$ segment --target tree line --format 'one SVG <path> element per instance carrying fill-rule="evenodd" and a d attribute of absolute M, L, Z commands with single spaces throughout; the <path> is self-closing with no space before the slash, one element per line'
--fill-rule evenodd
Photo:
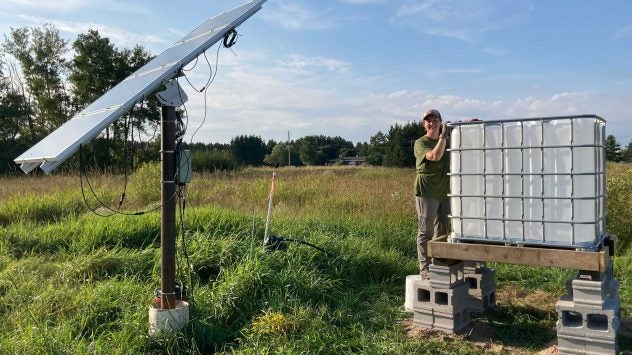
<path fill-rule="evenodd" d="M 47 24 L 41 27 L 11 29 L 0 48 L 0 173 L 17 172 L 15 158 L 153 58 L 151 54 L 140 45 L 130 49 L 119 49 L 95 29 L 79 35 L 71 44 L 62 38 L 55 27 Z M 191 150 L 194 170 L 234 169 L 243 166 L 327 165 L 339 163 L 341 158 L 358 156 L 366 157 L 367 164 L 392 167 L 413 167 L 415 163 L 413 152 L 414 141 L 426 133 L 418 121 L 392 125 L 385 133 L 379 131 L 366 142 L 353 143 L 340 137 L 312 135 L 288 142 L 263 141 L 259 136 L 245 135 L 234 137 L 229 144 L 207 143 L 183 144 Z M 131 169 L 142 163 L 159 160 L 159 138 L 157 133 L 160 117 L 160 105 L 153 95 L 148 95 L 147 99 L 138 104 L 126 115 L 112 124 L 100 135 L 81 148 L 81 152 L 61 166 L 59 170 L 76 171 L 84 166 L 117 172 Z M 632 142 L 622 149 L 613 135 L 606 138 L 606 156 L 609 161 L 632 161 Z M 69 44 L 73 50 L 72 58 L 68 59 Z"/>
<path fill-rule="evenodd" d="M 274 166 L 312 166 L 341 164 L 341 158 L 350 157 L 365 157 L 368 164 L 372 165 L 394 167 L 413 167 L 415 162 L 413 151 L 414 141 L 425 133 L 422 126 L 418 123 L 400 124 L 392 125 L 386 134 L 379 132 L 370 138 L 370 142 L 362 142 L 354 143 L 338 136 L 310 135 L 288 142 L 264 141 L 260 137 L 252 135 L 244 135 L 233 138 L 229 144 L 206 143 L 185 144 L 192 152 L 192 161 L 194 169 L 199 170 L 233 169 L 242 166 L 259 166 L 263 165 Z"/>

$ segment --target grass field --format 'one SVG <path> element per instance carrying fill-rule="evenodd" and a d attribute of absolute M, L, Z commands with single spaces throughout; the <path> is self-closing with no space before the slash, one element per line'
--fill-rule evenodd
<path fill-rule="evenodd" d="M 416 218 L 412 201 L 413 169 L 351 168 L 278 169 L 272 228 L 273 234 L 304 240 L 327 250 L 327 254 L 301 244 L 289 244 L 287 251 L 269 252 L 261 248 L 271 169 L 256 169 L 195 175 L 188 189 L 184 219 L 186 231 L 178 242 L 178 278 L 191 287 L 193 297 L 189 327 L 180 333 L 158 338 L 148 337 L 148 309 L 159 282 L 159 213 L 152 212 L 139 216 L 98 217 L 84 205 L 78 176 L 34 176 L 2 178 L 0 189 L 0 353 L 205 353 L 214 352 L 263 353 L 439 353 L 537 352 L 548 347 L 554 339 L 556 316 L 553 306 L 573 272 L 569 270 L 496 264 L 499 306 L 495 313 L 474 320 L 487 339 L 475 339 L 474 334 L 449 336 L 410 328 L 410 315 L 403 312 L 405 275 L 417 273 L 415 241 Z M 629 249 L 632 238 L 632 167 L 623 165 L 608 165 L 608 229 L 620 238 L 615 274 L 621 285 L 622 312 L 625 319 L 631 315 L 632 288 L 627 281 L 632 269 Z M 158 166 L 143 166 L 130 179 L 123 211 L 154 209 L 159 203 Z M 119 176 L 98 175 L 90 180 L 99 198 L 116 206 L 125 181 Z M 624 334 L 619 338 L 623 351 L 632 351 L 632 338 Z"/>

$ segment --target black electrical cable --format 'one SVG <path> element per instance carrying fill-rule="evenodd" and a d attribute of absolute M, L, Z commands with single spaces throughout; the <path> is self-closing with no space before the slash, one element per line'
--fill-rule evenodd
<path fill-rule="evenodd" d="M 292 239 L 290 238 L 284 238 L 283 236 L 283 241 L 297 242 L 298 243 L 306 245 L 318 250 L 323 253 L 328 254 L 328 252 L 320 247 L 310 243 L 303 240 Z"/>
<path fill-rule="evenodd" d="M 207 118 L 207 98 L 208 90 L 204 89 L 204 112 L 203 119 L 199 126 L 196 129 L 191 136 L 190 140 L 190 144 L 192 144 L 195 136 L 204 124 Z M 217 66 L 216 69 L 215 73 L 217 73 Z M 213 79 L 214 81 L 214 76 Z"/>
<path fill-rule="evenodd" d="M 185 257 L 187 273 L 188 277 L 190 302 L 192 305 L 193 300 L 192 275 L 191 277 L 192 268 L 187 246 L 186 235 L 185 215 L 186 207 L 186 195 L 188 191 L 186 185 L 178 186 L 178 204 L 180 212 L 180 229 L 177 234 L 181 236 L 181 245 L 183 254 Z M 180 272 L 181 275 L 185 273 Z"/>
<path fill-rule="evenodd" d="M 186 69 L 183 67 L 182 68 L 183 71 L 190 71 L 194 69 L 197 65 L 199 56 L 196 56 L 194 65 L 190 68 Z"/>
<path fill-rule="evenodd" d="M 149 138 L 145 144 L 143 144 L 143 139 L 142 135 L 145 131 L 141 128 L 139 128 L 138 131 L 139 138 L 138 140 L 140 149 L 142 149 L 143 155 L 147 157 L 147 152 L 150 142 L 152 142 L 156 137 L 157 132 L 158 130 L 157 125 L 154 125 L 153 129 L 154 127 L 153 133 L 150 138 Z M 141 115 L 144 110 L 145 105 L 145 101 L 144 100 L 140 102 L 140 107 Z M 151 120 L 149 123 L 152 124 Z"/>
<path fill-rule="evenodd" d="M 197 89 L 191 82 L 186 74 L 183 73 L 186 71 L 191 71 L 189 70 L 185 70 L 183 66 L 180 70 L 182 71 L 187 82 L 194 90 L 201 93 L 209 87 L 214 80 L 217 72 L 217 67 L 219 52 L 221 46 L 218 46 L 216 54 L 216 61 L 215 70 L 213 70 L 212 66 L 209 61 L 207 55 L 206 57 L 206 52 L 203 52 L 203 55 L 206 61 L 210 71 L 209 77 L 206 83 L 202 87 L 201 89 Z M 198 56 L 195 61 L 197 61 Z"/>
<path fill-rule="evenodd" d="M 313 248 L 318 250 L 323 253 L 329 255 L 329 252 L 320 247 L 310 243 L 303 240 L 289 238 L 273 235 L 269 235 L 268 240 L 264 241 L 264 246 L 271 249 L 279 249 L 283 242 L 294 242 L 306 245 Z"/>
<path fill-rule="evenodd" d="M 223 41 L 223 44 L 225 48 L 229 48 L 233 46 L 236 42 L 237 40 L 237 32 L 235 28 L 231 29 L 225 33 Z"/>
<path fill-rule="evenodd" d="M 131 133 L 132 139 L 132 150 L 133 148 L 133 123 L 131 122 L 132 118 L 130 114 L 129 117 L 126 117 L 124 127 L 125 132 L 124 136 L 123 147 L 123 160 L 124 182 L 124 186 L 116 210 L 119 211 L 125 199 L 126 195 L 126 191 L 128 184 L 128 172 L 127 168 L 128 166 L 127 162 L 128 158 L 127 141 L 130 125 L 131 125 L 132 129 Z M 133 158 L 133 152 L 132 154 L 132 160 Z"/>
<path fill-rule="evenodd" d="M 180 229 L 178 233 L 182 239 L 182 251 L 185 257 L 188 271 L 189 287 L 192 287 L 192 279 L 191 274 L 192 268 L 188 251 L 186 237 L 186 226 L 184 221 L 186 206 L 186 196 L 187 192 L 186 185 L 183 184 L 177 188 L 178 205 L 180 210 Z M 186 125 L 183 121 L 181 116 L 177 115 L 176 116 L 180 125 L 180 134 L 177 138 L 176 146 L 176 150 L 179 151 L 184 137 L 188 130 L 189 122 L 189 117 L 187 108 L 183 98 L 180 85 L 178 85 L 178 94 L 183 107 L 186 120 Z M 209 67 L 209 78 L 206 83 L 201 89 L 197 89 L 191 82 L 185 73 L 184 76 L 189 85 L 197 92 L 205 92 L 214 81 L 217 73 L 220 45 L 216 52 L 215 70 L 213 68 L 208 59 L 205 51 L 203 54 Z M 207 97 L 205 93 L 204 117 L 202 122 L 191 137 L 191 144 L 194 137 L 206 120 L 207 114 Z M 189 295 L 191 298 L 191 302 L 193 302 L 193 292 L 191 288 Z M 182 268 L 178 265 L 179 274 L 183 275 Z M 181 68 L 182 71 L 189 71 Z M 177 77 L 175 81 L 179 81 Z M 191 159 L 189 155 L 188 159 Z M 197 57 L 196 64 L 197 66 Z"/>
<path fill-rule="evenodd" d="M 128 216 L 136 216 L 141 215 L 158 210 L 162 207 L 162 204 L 154 208 L 147 210 L 143 211 L 129 212 L 122 212 L 114 209 L 103 202 L 98 196 L 94 190 L 87 175 L 85 171 L 85 164 L 84 166 L 83 161 L 82 144 L 79 148 L 80 166 L 80 184 L 83 198 L 84 202 L 90 211 L 95 214 L 102 217 L 109 217 L 115 214 L 118 214 Z M 101 214 L 89 204 L 85 195 L 83 183 L 83 179 L 84 177 L 92 194 L 101 206 L 113 213 L 107 214 Z M 171 201 L 178 194 L 174 193 L 167 201 Z"/>

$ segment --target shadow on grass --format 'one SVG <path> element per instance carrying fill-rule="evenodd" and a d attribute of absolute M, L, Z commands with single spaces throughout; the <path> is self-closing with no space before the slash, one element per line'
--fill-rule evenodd
<path fill-rule="evenodd" d="M 621 327 L 619 333 L 618 345 L 621 353 L 632 353 L 632 318 L 621 318 Z"/>
<path fill-rule="evenodd" d="M 535 350 L 542 349 L 554 339 L 556 334 L 555 329 L 556 314 L 533 307 L 525 306 L 509 305 L 511 306 L 499 306 L 495 309 L 491 309 L 480 315 L 475 318 L 478 323 L 485 324 L 492 329 L 495 340 L 503 344 L 503 346 L 527 348 Z"/>

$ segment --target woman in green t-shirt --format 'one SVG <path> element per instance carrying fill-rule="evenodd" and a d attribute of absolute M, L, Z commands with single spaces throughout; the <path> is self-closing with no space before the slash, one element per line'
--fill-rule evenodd
<path fill-rule="evenodd" d="M 424 112 L 422 122 L 427 134 L 415 141 L 414 152 L 416 159 L 415 201 L 418 220 L 417 248 L 420 267 L 420 272 L 422 279 L 429 279 L 428 269 L 430 261 L 427 255 L 427 242 L 435 237 L 447 234 L 450 210 L 450 201 L 448 197 L 450 185 L 448 174 L 449 170 L 449 155 L 446 151 L 448 127 L 442 125 L 442 120 L 439 111 L 432 109 Z"/>

